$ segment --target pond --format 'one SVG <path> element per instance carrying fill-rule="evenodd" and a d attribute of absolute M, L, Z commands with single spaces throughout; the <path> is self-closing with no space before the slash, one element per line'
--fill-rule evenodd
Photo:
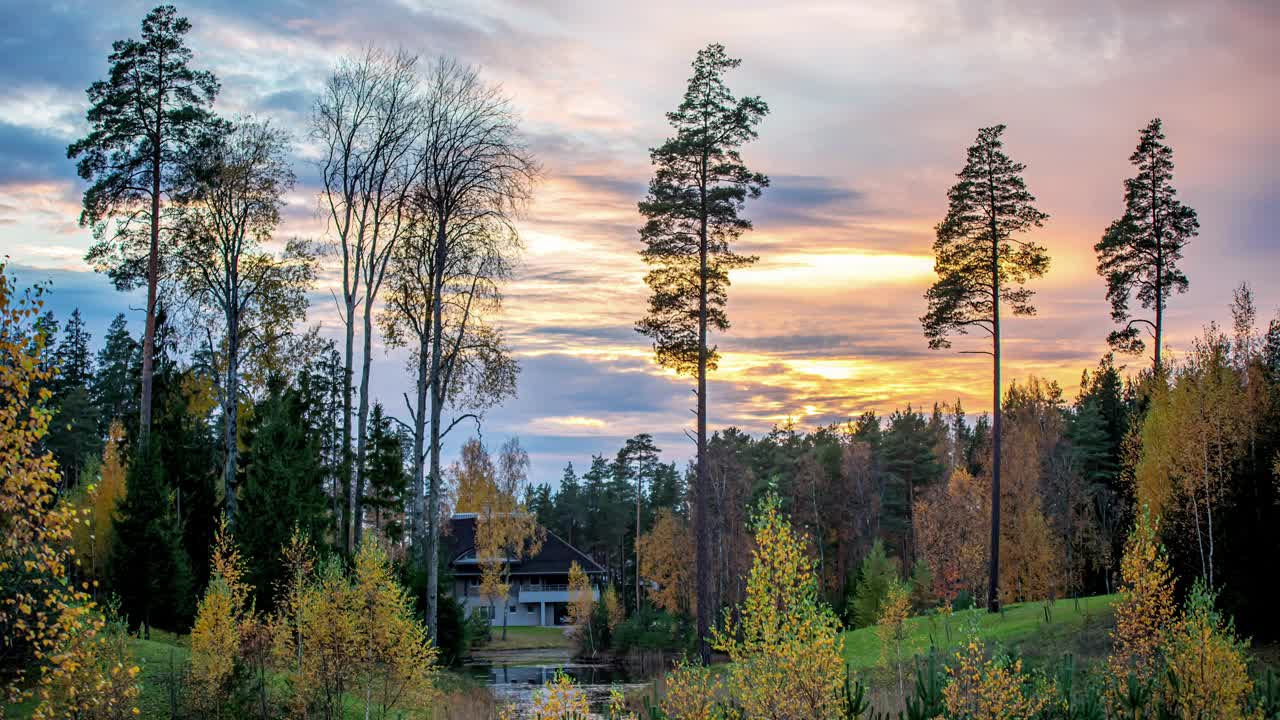
<path fill-rule="evenodd" d="M 593 712 L 601 712 L 606 708 L 611 688 L 617 687 L 627 694 L 648 686 L 648 678 L 637 671 L 613 664 L 581 662 L 573 660 L 567 648 L 543 648 L 523 650 L 500 650 L 476 653 L 465 665 L 465 673 L 488 686 L 498 703 L 514 705 L 518 717 L 526 717 L 532 705 L 534 693 L 542 688 L 544 683 L 553 680 L 557 671 L 562 671 L 574 679 L 576 685 L 585 692 Z"/>

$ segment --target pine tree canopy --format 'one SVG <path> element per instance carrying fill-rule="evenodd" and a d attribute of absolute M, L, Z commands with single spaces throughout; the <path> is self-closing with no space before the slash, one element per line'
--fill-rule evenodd
<path fill-rule="evenodd" d="M 1004 124 L 980 129 L 976 143 L 969 148 L 966 166 L 957 175 L 960 181 L 948 190 L 949 206 L 945 219 L 936 227 L 935 270 L 940 279 L 927 291 L 928 311 L 921 319 L 931 349 L 951 347 L 950 335 L 967 334 L 975 327 L 992 334 L 996 291 L 1016 315 L 1033 315 L 1036 309 L 1029 303 L 1033 292 L 1020 284 L 1046 274 L 1050 261 L 1044 247 L 1015 236 L 1043 225 L 1048 216 L 1034 207 L 1035 200 L 1021 175 L 1026 166 L 1012 161 L 1003 151 Z"/>
<path fill-rule="evenodd" d="M 1198 234 L 1199 224 L 1196 211 L 1178 201 L 1172 182 L 1174 165 L 1172 148 L 1164 143 L 1161 119 L 1155 118 L 1141 131 L 1138 144 L 1129 161 L 1139 170 L 1136 176 L 1125 181 L 1125 213 L 1109 226 L 1095 248 L 1098 257 L 1097 272 L 1107 280 L 1107 299 L 1111 303 L 1113 320 L 1124 327 L 1109 334 L 1108 342 L 1119 351 L 1140 354 L 1146 349 L 1138 325 L 1147 324 L 1158 345 L 1162 334 L 1163 306 L 1174 290 L 1183 294 L 1188 288 L 1188 279 L 1176 265 L 1188 241 Z M 1136 298 L 1143 308 L 1158 311 L 1154 320 L 1132 317 L 1129 307 L 1130 298 Z"/>
<path fill-rule="evenodd" d="M 178 17 L 172 5 L 156 7 L 143 20 L 141 38 L 113 42 L 108 79 L 94 82 L 87 90 L 90 108 L 87 114 L 90 133 L 67 148 L 68 158 L 76 159 L 79 176 L 90 184 L 84 195 L 80 224 L 92 226 L 98 239 L 85 259 L 101 271 L 106 271 L 120 289 L 136 288 L 146 279 L 146 260 L 150 241 L 151 203 L 157 182 L 156 167 L 162 176 L 157 180 L 162 194 L 170 190 L 184 149 L 203 129 L 218 121 L 208 109 L 220 89 L 214 74 L 189 67 L 193 52 L 185 45 L 185 37 L 192 27 L 186 18 Z M 108 232 L 111 218 L 120 218 L 113 232 Z"/>
<path fill-rule="evenodd" d="M 645 246 L 640 255 L 651 268 L 645 279 L 652 292 L 647 316 L 637 324 L 637 331 L 652 339 L 659 364 L 689 375 L 697 372 L 699 353 L 700 252 L 705 241 L 708 327 L 724 332 L 730 326 L 725 311 L 730 270 L 754 264 L 756 257 L 735 254 L 729 244 L 752 226 L 749 220 L 739 217 L 747 198 L 757 198 L 769 181 L 765 175 L 751 171 L 744 165 L 738 148 L 756 137 L 755 128 L 768 112 L 768 105 L 758 97 L 735 98 L 723 81 L 723 74 L 741 63 L 726 56 L 724 46 L 714 43 L 698 53 L 684 98 L 677 110 L 666 114 L 676 134 L 650 153 L 655 170 L 647 196 L 638 206 L 647 223 L 639 231 Z M 714 370 L 717 356 L 714 347 L 707 349 L 707 367 Z"/>

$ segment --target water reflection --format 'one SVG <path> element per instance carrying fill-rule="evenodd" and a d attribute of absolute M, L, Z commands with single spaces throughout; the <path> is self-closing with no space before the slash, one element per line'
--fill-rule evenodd
<path fill-rule="evenodd" d="M 572 660 L 566 651 L 558 649 L 495 651 L 474 658 L 466 664 L 466 673 L 486 684 L 499 702 L 512 704 L 522 717 L 531 706 L 533 696 L 545 683 L 553 680 L 557 671 L 562 671 L 574 679 L 575 683 L 586 695 L 593 711 L 603 710 L 607 705 L 611 688 L 616 687 L 628 693 L 647 685 L 646 678 L 638 676 L 624 667 L 610 664 L 586 663 Z"/>

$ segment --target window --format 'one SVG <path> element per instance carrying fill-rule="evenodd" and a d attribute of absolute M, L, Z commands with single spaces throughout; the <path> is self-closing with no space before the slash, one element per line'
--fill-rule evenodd
<path fill-rule="evenodd" d="M 514 614 L 518 612 L 518 606 L 512 606 L 510 607 L 510 611 L 513 615 Z"/>

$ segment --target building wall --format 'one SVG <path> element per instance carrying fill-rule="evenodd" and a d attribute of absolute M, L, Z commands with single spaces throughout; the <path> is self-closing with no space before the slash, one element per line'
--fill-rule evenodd
<path fill-rule="evenodd" d="M 567 576 L 547 576 L 536 579 L 520 577 L 512 578 L 512 587 L 505 603 L 493 602 L 493 617 L 489 618 L 494 627 L 501 627 L 505 621 L 508 626 L 546 626 L 559 625 L 557 618 L 563 615 L 567 599 L 567 591 L 544 592 L 546 586 L 559 587 L 567 585 Z M 464 615 L 469 616 L 476 612 L 487 616 L 490 611 L 490 602 L 478 594 L 478 583 L 475 579 L 459 578 L 454 580 L 453 597 L 463 608 Z M 534 602 L 521 602 L 520 592 L 524 589 L 526 601 L 533 598 Z M 600 596 L 599 588 L 593 585 L 593 595 L 598 600 Z"/>

